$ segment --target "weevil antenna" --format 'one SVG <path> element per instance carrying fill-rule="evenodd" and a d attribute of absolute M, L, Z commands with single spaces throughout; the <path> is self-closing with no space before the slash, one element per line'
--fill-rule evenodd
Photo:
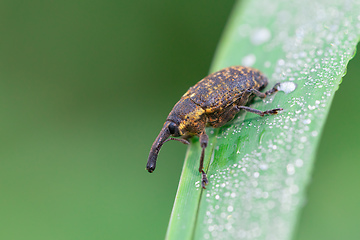
<path fill-rule="evenodd" d="M 173 137 L 166 139 L 164 143 L 169 141 L 174 140 L 178 141 L 184 144 L 190 144 L 190 142 L 188 140 L 180 138 L 171 138 Z"/>

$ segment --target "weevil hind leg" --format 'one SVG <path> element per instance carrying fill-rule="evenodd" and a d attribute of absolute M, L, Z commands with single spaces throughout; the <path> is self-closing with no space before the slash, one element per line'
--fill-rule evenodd
<path fill-rule="evenodd" d="M 265 92 L 265 95 L 268 96 L 273 94 L 277 92 L 278 90 L 279 85 L 280 87 L 280 83 L 276 83 L 273 88 Z"/>
<path fill-rule="evenodd" d="M 273 88 L 263 93 L 255 89 L 247 89 L 240 100 L 239 105 L 235 107 L 239 110 L 243 110 L 257 114 L 261 116 L 269 115 L 273 115 L 278 113 L 278 112 L 283 110 L 282 108 L 270 109 L 271 110 L 262 111 L 245 106 L 242 105 L 246 105 L 244 104 L 248 102 L 249 99 L 251 94 L 253 94 L 257 96 L 257 97 L 264 98 L 278 91 L 278 87 L 280 84 L 281 83 L 276 83 Z"/>
<path fill-rule="evenodd" d="M 206 188 L 205 186 L 208 184 L 208 180 L 205 171 L 203 170 L 203 166 L 204 160 L 205 150 L 207 146 L 208 142 L 208 135 L 204 132 L 200 134 L 200 143 L 202 150 L 200 158 L 199 172 L 201 173 L 201 184 L 203 189 L 207 189 Z"/>
<path fill-rule="evenodd" d="M 280 83 L 276 83 L 273 88 L 269 90 L 264 93 L 259 91 L 255 89 L 250 89 L 246 90 L 246 91 L 251 93 L 257 96 L 258 97 L 262 98 L 266 98 L 266 97 L 275 93 L 278 91 L 278 86 L 279 88 Z"/>
<path fill-rule="evenodd" d="M 281 108 L 272 109 L 264 111 L 263 111 L 255 109 L 245 106 L 238 106 L 238 108 L 243 110 L 257 114 L 261 116 L 269 115 L 273 115 L 279 113 L 277 112 L 284 110 Z"/>

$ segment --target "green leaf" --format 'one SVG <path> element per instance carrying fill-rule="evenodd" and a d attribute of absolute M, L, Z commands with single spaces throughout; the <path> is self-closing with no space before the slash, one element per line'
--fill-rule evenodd
<path fill-rule="evenodd" d="M 198 168 L 200 153 L 199 139 L 194 139 L 187 153 L 167 233 L 167 239 L 291 239 L 299 212 L 304 203 L 306 187 L 310 180 L 311 172 L 319 139 L 334 95 L 346 70 L 347 63 L 354 55 L 356 45 L 360 37 L 360 2 L 350 1 L 306 0 L 297 2 L 276 0 L 272 1 L 255 0 L 236 5 L 218 49 L 211 70 L 213 72 L 227 66 L 238 65 L 252 66 L 264 72 L 269 78 L 268 90 L 277 82 L 286 83 L 281 85 L 282 90 L 264 100 L 255 99 L 251 107 L 261 110 L 285 108 L 279 115 L 261 117 L 251 113 L 241 112 L 233 121 L 219 129 L 207 129 L 210 139 L 206 154 L 205 164 L 210 183 L 205 190 L 201 189 Z M 295 92 L 289 89 L 296 84 Z"/>

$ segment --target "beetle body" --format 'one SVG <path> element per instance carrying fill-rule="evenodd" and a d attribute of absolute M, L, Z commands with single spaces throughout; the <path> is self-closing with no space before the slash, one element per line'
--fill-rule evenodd
<path fill-rule="evenodd" d="M 208 183 L 203 167 L 204 152 L 207 145 L 208 139 L 205 130 L 206 125 L 216 128 L 221 126 L 232 120 L 237 113 L 242 109 L 248 111 L 264 116 L 266 114 L 275 114 L 282 109 L 279 108 L 266 111 L 262 111 L 250 108 L 245 106 L 255 95 L 263 98 L 277 91 L 277 84 L 270 90 L 264 93 L 259 92 L 268 85 L 268 79 L 258 70 L 248 67 L 234 66 L 225 68 L 206 77 L 188 90 L 175 105 L 169 114 L 157 138 L 151 148 L 146 169 L 150 172 L 154 171 L 158 154 L 163 143 L 170 140 L 177 140 L 189 144 L 188 138 L 195 136 L 199 136 L 202 149 L 199 171 L 202 173 L 202 188 Z M 181 137 L 180 139 L 171 137 Z"/>

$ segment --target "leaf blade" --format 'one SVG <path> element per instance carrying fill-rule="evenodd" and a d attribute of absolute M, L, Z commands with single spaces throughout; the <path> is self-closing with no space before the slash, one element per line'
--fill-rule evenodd
<path fill-rule="evenodd" d="M 310 178 L 316 149 L 332 99 L 344 74 L 348 61 L 353 57 L 356 44 L 360 36 L 360 20 L 357 16 L 360 11 L 359 3 L 347 1 L 347 5 L 333 1 L 315 1 L 299 2 L 273 1 L 269 3 L 260 0 L 246 3 L 244 11 L 239 3 L 234 11 L 214 60 L 212 72 L 231 65 L 251 65 L 263 71 L 270 79 L 269 87 L 278 82 L 289 81 L 297 83 L 297 89 L 288 95 L 280 92 L 266 100 L 253 103 L 251 107 L 263 110 L 281 107 L 286 110 L 279 115 L 262 118 L 248 113 L 240 113 L 237 119 L 217 130 L 210 138 L 211 152 L 207 151 L 207 161 L 210 162 L 208 172 L 210 183 L 208 188 L 201 193 L 199 209 L 195 211 L 198 215 L 195 226 L 189 226 L 194 233 L 191 237 L 182 239 L 219 239 L 250 238 L 263 239 L 274 237 L 278 239 L 290 239 L 296 220 L 304 199 L 304 192 Z M 189 149 L 190 152 L 197 148 L 194 143 Z M 181 211 L 189 211 L 185 205 Z M 195 157 L 186 162 L 199 160 Z M 210 161 L 209 156 L 213 156 L 214 161 Z"/>

